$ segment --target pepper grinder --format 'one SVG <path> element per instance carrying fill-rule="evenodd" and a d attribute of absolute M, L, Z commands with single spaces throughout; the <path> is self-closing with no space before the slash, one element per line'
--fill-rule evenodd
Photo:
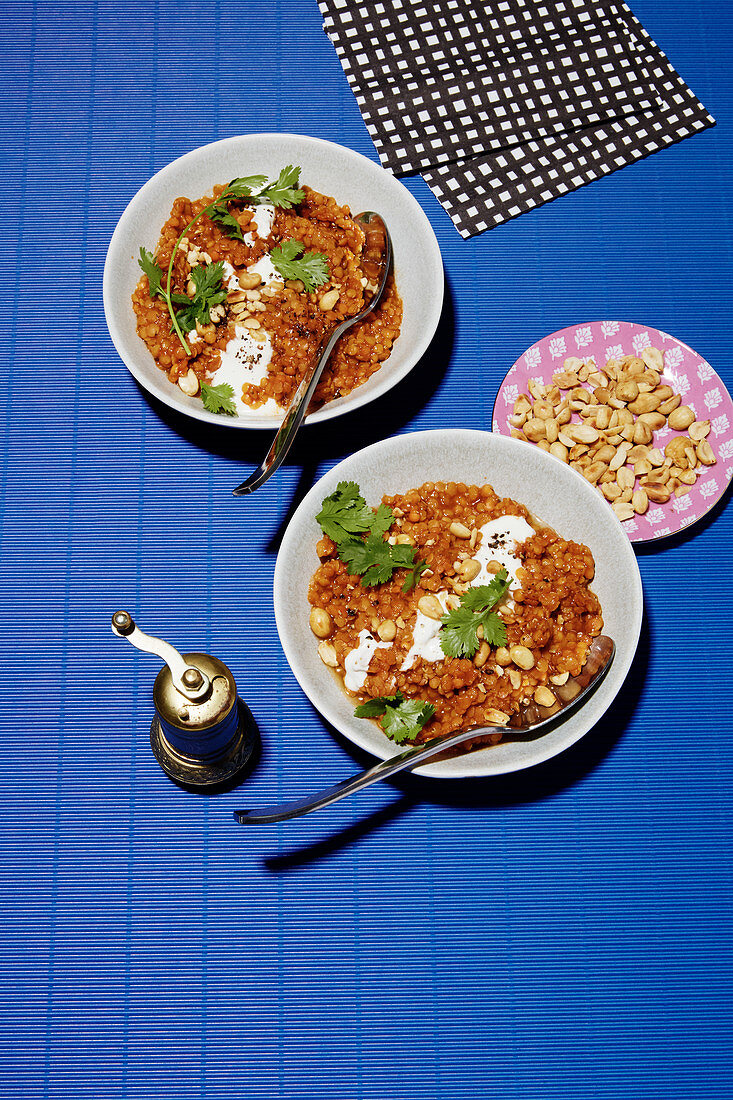
<path fill-rule="evenodd" d="M 139 650 L 157 655 L 166 663 L 156 677 L 153 693 L 156 714 L 151 724 L 150 739 L 152 751 L 164 772 L 175 781 L 187 787 L 210 788 L 230 780 L 247 764 L 255 748 L 256 726 L 250 710 L 238 696 L 234 676 L 225 664 L 209 654 L 193 652 L 182 655 L 171 644 L 140 631 L 127 611 L 118 611 L 112 617 L 112 631 L 119 637 L 125 638 Z"/>

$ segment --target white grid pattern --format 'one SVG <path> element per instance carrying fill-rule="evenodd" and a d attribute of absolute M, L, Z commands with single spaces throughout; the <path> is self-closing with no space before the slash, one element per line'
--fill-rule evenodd
<path fill-rule="evenodd" d="M 438 9 L 421 0 L 319 0 L 326 30 L 336 49 L 384 166 L 399 174 L 419 169 L 464 238 L 479 233 L 713 124 L 710 117 L 628 9 L 620 0 L 481 0 L 445 0 Z"/>

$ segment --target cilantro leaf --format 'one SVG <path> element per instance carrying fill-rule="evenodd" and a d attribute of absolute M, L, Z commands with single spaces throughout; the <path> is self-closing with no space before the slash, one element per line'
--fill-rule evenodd
<path fill-rule="evenodd" d="M 399 690 L 395 695 L 375 697 L 356 707 L 353 716 L 366 718 L 373 717 L 379 717 L 384 714 L 388 706 L 397 705 L 403 701 L 404 697 Z"/>
<path fill-rule="evenodd" d="M 212 386 L 202 381 L 201 386 L 201 397 L 205 409 L 214 413 L 221 413 L 227 415 L 237 415 L 236 406 L 234 400 L 234 390 L 229 384 L 223 383 L 217 386 Z"/>
<path fill-rule="evenodd" d="M 463 595 L 459 607 L 445 614 L 441 619 L 440 645 L 443 651 L 448 657 L 472 657 L 479 647 L 478 627 L 482 627 L 485 640 L 491 645 L 498 646 L 505 645 L 507 638 L 505 625 L 493 608 L 509 588 L 511 581 L 503 568 L 489 584 L 471 588 Z"/>
<path fill-rule="evenodd" d="M 153 255 L 141 246 L 138 261 L 140 267 L 149 280 L 149 293 L 151 298 L 155 297 L 157 293 L 165 297 L 162 287 L 163 272 L 156 262 Z"/>
<path fill-rule="evenodd" d="M 357 707 L 354 712 L 355 717 L 373 718 L 382 718 L 381 726 L 385 733 L 397 743 L 415 739 L 422 728 L 431 720 L 435 713 L 434 705 L 425 701 L 412 699 L 405 700 L 401 692 L 391 696 L 382 696 L 371 699 Z"/>
<path fill-rule="evenodd" d="M 373 515 L 373 519 L 371 525 L 371 531 L 376 534 L 387 534 L 395 519 L 394 512 L 386 505 L 381 502 Z"/>
<path fill-rule="evenodd" d="M 374 519 L 374 513 L 360 494 L 359 486 L 352 482 L 340 482 L 334 492 L 324 499 L 321 511 L 315 518 L 327 536 L 337 543 L 352 539 L 370 530 Z"/>
<path fill-rule="evenodd" d="M 176 319 L 183 328 L 190 331 L 196 327 L 197 322 L 204 326 L 211 322 L 210 310 L 226 300 L 227 292 L 222 286 L 223 272 L 223 261 L 207 265 L 198 266 L 191 271 L 190 275 L 195 287 L 194 297 L 185 299 L 189 303 L 176 313 Z"/>
<path fill-rule="evenodd" d="M 395 569 L 412 567 L 414 563 L 414 548 L 407 544 L 393 545 L 383 539 L 381 535 L 370 532 L 365 539 L 346 542 L 339 545 L 338 550 L 339 556 L 353 575 L 361 575 L 361 584 L 368 587 L 389 581 Z"/>
<path fill-rule="evenodd" d="M 304 247 L 302 243 L 293 239 L 286 239 L 270 252 L 270 260 L 278 272 L 287 280 L 301 280 L 308 292 L 312 292 L 318 287 L 327 282 L 329 278 L 329 267 L 327 257 L 322 253 L 312 251 L 304 252 Z"/>
<path fill-rule="evenodd" d="M 234 215 L 229 212 L 228 207 L 228 203 L 226 199 L 219 199 L 217 203 L 213 204 L 209 212 L 209 217 L 221 227 L 227 231 L 229 235 L 243 241 L 244 237 L 240 224 Z"/>
<path fill-rule="evenodd" d="M 402 586 L 402 591 L 406 593 L 416 586 L 421 575 L 428 567 L 427 562 L 423 560 L 414 563 L 410 570 L 406 579 Z"/>
<path fill-rule="evenodd" d="M 415 740 L 421 729 L 431 720 L 435 713 L 435 705 L 419 700 L 410 699 L 405 701 L 396 707 L 390 707 L 386 710 L 381 723 L 384 732 L 397 743 L 401 743 L 407 740 Z"/>
<path fill-rule="evenodd" d="M 268 203 L 284 209 L 290 209 L 303 201 L 304 193 L 298 186 L 300 172 L 300 168 L 289 165 L 282 169 L 277 179 L 262 190 L 256 195 L 251 197 L 254 203 Z"/>
<path fill-rule="evenodd" d="M 239 177 L 231 181 L 227 186 L 223 194 L 229 193 L 232 197 L 239 198 L 249 198 L 254 190 L 262 188 L 267 181 L 267 176 L 261 174 L 244 177 Z"/>

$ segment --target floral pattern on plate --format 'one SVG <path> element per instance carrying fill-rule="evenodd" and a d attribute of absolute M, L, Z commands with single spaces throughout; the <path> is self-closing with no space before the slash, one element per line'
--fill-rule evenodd
<path fill-rule="evenodd" d="M 703 517 L 722 496 L 733 476 L 733 401 L 723 382 L 711 366 L 691 348 L 667 334 L 653 328 L 629 322 L 600 321 L 573 326 L 547 336 L 530 347 L 516 362 L 507 374 L 498 392 L 493 411 L 493 430 L 506 436 L 511 434 L 510 416 L 519 393 L 527 393 L 527 382 L 533 378 L 550 385 L 554 373 L 562 369 L 563 361 L 570 356 L 593 361 L 600 372 L 608 360 L 639 353 L 647 346 L 657 347 L 665 356 L 662 382 L 671 386 L 693 410 L 698 420 L 711 420 L 711 429 L 708 439 L 717 458 L 717 465 L 703 468 L 698 480 L 687 495 L 672 498 L 667 504 L 651 506 L 646 513 L 624 522 L 623 526 L 632 542 L 650 541 L 677 533 Z M 667 426 L 655 433 L 655 443 L 662 447 L 674 433 Z"/>

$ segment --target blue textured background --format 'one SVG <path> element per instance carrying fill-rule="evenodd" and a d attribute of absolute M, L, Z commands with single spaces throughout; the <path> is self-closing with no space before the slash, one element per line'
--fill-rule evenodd
<path fill-rule="evenodd" d="M 636 671 L 607 719 L 575 749 L 533 772 L 482 783 L 436 783 L 405 777 L 311 819 L 259 830 L 235 827 L 231 809 L 307 792 L 354 771 L 355 759 L 311 709 L 286 666 L 273 624 L 271 582 L 279 528 L 312 479 L 350 451 L 388 433 L 455 424 L 489 429 L 492 401 L 505 370 L 536 338 L 574 322 L 604 317 L 636 320 L 669 331 L 699 350 L 731 386 L 731 225 L 725 162 L 731 151 L 730 6 L 728 0 L 636 0 L 634 11 L 718 121 L 718 127 L 471 241 L 464 243 L 420 179 L 407 182 L 436 227 L 450 288 L 444 321 L 425 365 L 378 405 L 303 435 L 290 464 L 249 502 L 229 493 L 261 449 L 264 436 L 210 432 L 149 403 L 113 352 L 101 308 L 101 274 L 107 243 L 125 203 L 154 171 L 193 146 L 235 133 L 287 129 L 338 141 L 377 158 L 312 1 L 98 3 L 4 3 L 2 20 L 4 172 L 0 234 L 2 383 L 0 643 L 3 651 L 0 863 L 4 1026 L 0 1032 L 0 1096 L 33 1097 L 408 1100 L 423 1098 L 694 1098 L 730 1095 L 731 870 L 730 739 L 731 510 L 719 510 L 685 538 L 639 552 L 648 610 Z M 211 650 L 230 664 L 262 730 L 263 757 L 244 788 L 209 799 L 185 793 L 164 778 L 147 745 L 155 664 L 111 637 L 108 616 L 122 605 L 181 648 Z"/>

